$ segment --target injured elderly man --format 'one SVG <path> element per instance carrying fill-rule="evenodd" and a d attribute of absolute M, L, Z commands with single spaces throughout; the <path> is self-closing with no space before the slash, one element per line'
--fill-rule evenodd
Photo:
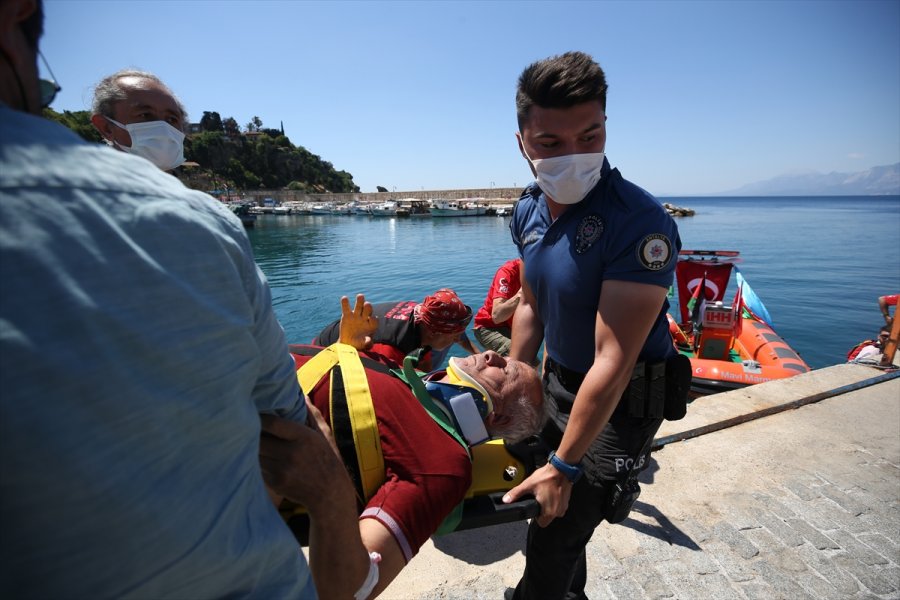
<path fill-rule="evenodd" d="M 341 342 L 325 349 L 313 346 L 291 346 L 301 384 L 319 428 L 328 437 L 356 487 L 359 512 L 359 534 L 371 560 L 368 580 L 360 582 L 358 597 L 375 597 L 390 583 L 432 534 L 452 531 L 459 519 L 462 503 L 472 481 L 471 448 L 495 437 L 513 444 L 539 432 L 544 420 L 541 383 L 536 371 L 525 363 L 504 358 L 492 351 L 461 358 L 451 358 L 447 369 L 424 374 L 415 369 L 416 356 L 407 356 L 402 369 L 392 369 L 366 356 L 364 350 L 376 325 L 371 306 L 360 294 L 352 311 L 347 298 L 342 298 Z M 291 423 L 264 416 L 260 455 L 265 480 L 275 494 L 290 500 L 296 479 L 304 474 L 304 464 L 292 464 L 289 444 Z M 311 553 L 316 540 L 310 539 Z"/>

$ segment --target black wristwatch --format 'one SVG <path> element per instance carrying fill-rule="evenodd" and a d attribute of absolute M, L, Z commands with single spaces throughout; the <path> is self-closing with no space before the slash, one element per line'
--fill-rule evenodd
<path fill-rule="evenodd" d="M 570 464 L 564 461 L 556 455 L 555 451 L 552 450 L 548 458 L 548 462 L 568 479 L 570 483 L 574 484 L 583 476 L 583 468 L 578 464 L 576 465 Z"/>

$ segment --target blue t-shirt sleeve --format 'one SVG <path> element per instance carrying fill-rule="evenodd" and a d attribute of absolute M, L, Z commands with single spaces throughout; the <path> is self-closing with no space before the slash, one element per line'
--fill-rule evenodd
<path fill-rule="evenodd" d="M 520 229 L 521 212 L 519 209 L 520 204 L 517 204 L 513 211 L 512 217 L 509 225 L 511 237 L 518 250 L 519 258 L 523 257 L 522 252 Z"/>
<path fill-rule="evenodd" d="M 632 281 L 668 287 L 672 284 L 676 262 L 681 243 L 675 223 L 662 206 L 648 196 L 640 210 L 629 211 L 618 228 L 621 233 L 613 238 L 616 247 L 611 254 L 613 258 L 607 265 L 604 278 L 610 280 Z"/>
<path fill-rule="evenodd" d="M 537 198 L 540 191 L 536 184 L 532 184 L 525 188 L 518 201 L 514 207 L 510 223 L 510 231 L 512 240 L 518 250 L 519 257 L 524 259 L 523 236 L 525 227 L 537 209 Z"/>

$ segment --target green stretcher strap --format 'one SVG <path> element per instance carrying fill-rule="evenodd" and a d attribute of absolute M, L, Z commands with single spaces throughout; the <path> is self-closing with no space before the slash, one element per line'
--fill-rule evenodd
<path fill-rule="evenodd" d="M 469 447 L 455 428 L 445 413 L 437 406 L 427 391 L 419 373 L 415 369 L 415 365 L 418 361 L 418 354 L 414 352 L 404 358 L 402 371 L 394 370 L 393 373 L 409 385 L 414 395 L 436 423 L 442 428 L 465 449 L 471 462 L 472 456 L 471 451 Z M 460 502 L 448 515 L 435 532 L 435 535 L 445 535 L 456 530 L 463 517 L 464 502 Z"/>
<path fill-rule="evenodd" d="M 471 452 L 466 442 L 456 430 L 446 413 L 437 406 L 425 387 L 420 375 L 414 368 L 418 358 L 412 353 L 404 358 L 402 371 L 394 370 L 392 372 L 411 387 L 412 392 L 432 418 L 436 422 L 464 448 L 471 461 Z"/>

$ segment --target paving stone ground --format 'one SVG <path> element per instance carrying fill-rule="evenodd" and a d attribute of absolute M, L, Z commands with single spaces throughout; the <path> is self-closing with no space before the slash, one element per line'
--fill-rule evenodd
<path fill-rule="evenodd" d="M 736 598 L 741 599 L 900 599 L 900 379 L 893 380 L 668 445 L 655 453 L 650 468 L 642 474 L 643 492 L 630 517 L 620 525 L 600 525 L 587 548 L 589 598 L 654 599 Z M 515 586 L 523 567 L 526 523 L 522 522 L 457 533 L 431 540 L 381 597 L 391 600 L 422 599 L 501 599 L 505 588 Z M 690 421 L 680 425 L 682 431 L 806 396 L 880 375 L 877 371 L 854 365 L 841 365 L 793 378 L 788 392 L 783 381 L 701 399 L 689 408 Z M 679 426 L 667 423 L 662 435 L 677 433 Z"/>

